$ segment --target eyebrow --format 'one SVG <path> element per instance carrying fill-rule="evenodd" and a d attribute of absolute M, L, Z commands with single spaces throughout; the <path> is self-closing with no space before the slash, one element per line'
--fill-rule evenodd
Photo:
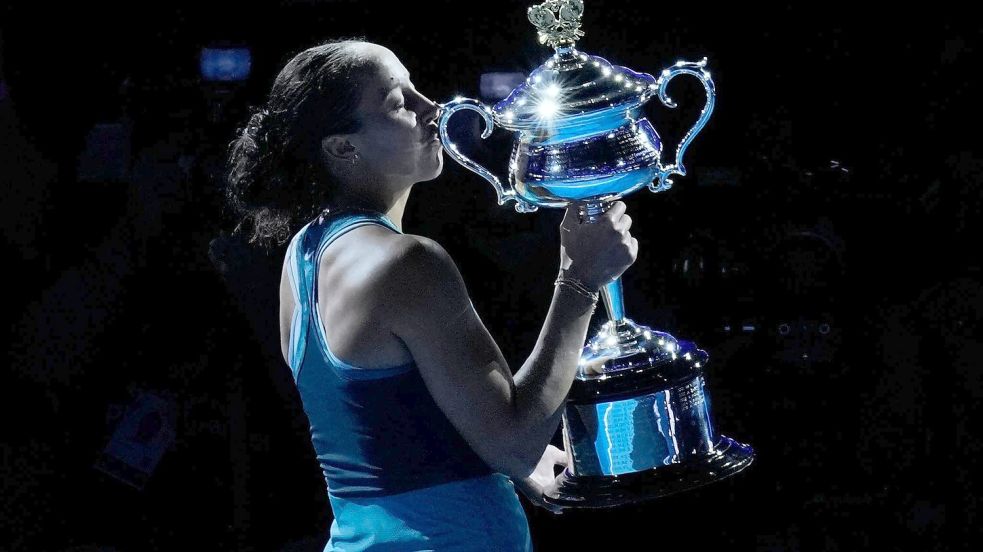
<path fill-rule="evenodd" d="M 385 100 L 392 91 L 393 90 L 399 88 L 399 83 L 397 82 L 396 84 L 388 87 L 384 86 L 379 89 L 381 100 Z M 407 80 L 410 80 L 410 76 L 411 75 L 407 74 Z"/>

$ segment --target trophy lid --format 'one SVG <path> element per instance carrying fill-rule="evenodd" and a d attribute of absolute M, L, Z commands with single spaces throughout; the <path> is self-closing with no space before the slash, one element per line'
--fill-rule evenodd
<path fill-rule="evenodd" d="M 601 57 L 579 52 L 574 46 L 575 40 L 584 34 L 579 28 L 583 7 L 583 0 L 551 0 L 528 9 L 528 18 L 539 30 L 540 43 L 549 43 L 557 51 L 551 58 L 532 72 L 525 81 L 492 108 L 496 124 L 511 130 L 555 129 L 582 123 L 585 118 L 612 109 L 628 109 L 644 102 L 658 90 L 657 80 L 651 74 L 635 72 L 626 67 L 615 65 Z"/>

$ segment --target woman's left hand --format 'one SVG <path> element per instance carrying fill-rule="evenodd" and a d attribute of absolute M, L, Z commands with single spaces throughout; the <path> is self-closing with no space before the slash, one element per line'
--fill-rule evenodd
<path fill-rule="evenodd" d="M 554 467 L 558 465 L 565 467 L 569 466 L 565 451 L 549 444 L 534 471 L 526 478 L 514 481 L 515 486 L 535 505 L 543 508 L 555 514 L 562 514 L 562 508 L 548 503 L 543 498 L 544 493 L 555 485 Z"/>

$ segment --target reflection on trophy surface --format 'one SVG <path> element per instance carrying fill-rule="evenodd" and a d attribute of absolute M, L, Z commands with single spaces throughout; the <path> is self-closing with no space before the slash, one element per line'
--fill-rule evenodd
<path fill-rule="evenodd" d="M 705 125 L 714 107 L 715 89 L 704 59 L 698 62 L 679 62 L 658 74 L 639 73 L 576 49 L 584 3 L 580 0 L 553 0 L 528 8 L 528 18 L 538 30 L 540 42 L 553 47 L 556 53 L 493 108 L 471 99 L 457 98 L 444 104 L 439 124 L 442 144 L 452 158 L 492 183 L 501 205 L 514 200 L 517 212 L 530 213 L 541 207 L 563 208 L 576 201 L 583 222 L 592 223 L 617 200 L 645 187 L 656 193 L 672 187 L 671 174 L 686 175 L 682 160 L 687 147 Z M 755 455 L 751 447 L 715 432 L 703 370 L 710 356 L 692 343 L 632 321 L 625 314 L 620 276 L 601 289 L 609 320 L 586 343 L 563 415 L 563 439 L 570 462 L 545 499 L 562 507 L 608 507 L 662 496 L 713 482 L 736 473 L 750 465 Z M 662 163 L 663 143 L 642 109 L 648 100 L 656 96 L 670 109 L 677 105 L 665 92 L 670 81 L 683 73 L 699 79 L 706 91 L 706 103 L 696 123 L 679 142 L 672 163 Z M 496 124 L 514 133 L 507 188 L 493 173 L 466 157 L 448 137 L 447 124 L 454 113 L 465 109 L 478 112 L 485 122 L 482 138 L 488 138 Z"/>

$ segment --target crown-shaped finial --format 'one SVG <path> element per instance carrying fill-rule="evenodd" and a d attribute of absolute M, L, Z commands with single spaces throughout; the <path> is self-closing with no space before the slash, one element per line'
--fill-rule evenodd
<path fill-rule="evenodd" d="M 583 0 L 548 0 L 540 4 L 528 8 L 527 14 L 530 21 L 538 30 L 538 36 L 541 44 L 548 43 L 551 47 L 566 46 L 572 46 L 584 33 L 580 28 L 581 20 L 584 10 Z"/>

